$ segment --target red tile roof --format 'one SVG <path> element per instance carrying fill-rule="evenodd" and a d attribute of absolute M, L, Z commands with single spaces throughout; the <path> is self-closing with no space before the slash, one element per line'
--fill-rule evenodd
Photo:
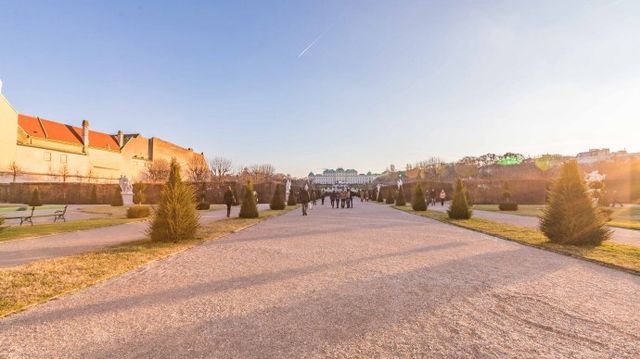
<path fill-rule="evenodd" d="M 53 121 L 27 115 L 19 114 L 18 119 L 18 124 L 29 136 L 81 145 L 83 144 L 82 137 L 82 128 L 72 126 Z M 119 151 L 119 147 L 116 136 L 89 130 L 89 146 L 91 147 Z"/>

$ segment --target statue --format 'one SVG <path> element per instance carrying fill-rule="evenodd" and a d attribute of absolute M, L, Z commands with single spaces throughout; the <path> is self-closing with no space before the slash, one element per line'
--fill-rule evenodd
<path fill-rule="evenodd" d="M 290 178 L 287 178 L 285 185 L 285 202 L 289 201 L 288 200 L 291 188 L 291 182 Z"/>
<path fill-rule="evenodd" d="M 400 188 L 403 184 L 403 182 L 401 178 L 399 178 L 397 182 L 397 186 L 399 190 Z"/>
<path fill-rule="evenodd" d="M 133 204 L 133 185 L 132 185 L 127 177 L 123 175 L 121 175 L 119 179 L 119 183 L 121 190 L 121 194 L 123 202 L 123 205 L 127 206 Z"/>

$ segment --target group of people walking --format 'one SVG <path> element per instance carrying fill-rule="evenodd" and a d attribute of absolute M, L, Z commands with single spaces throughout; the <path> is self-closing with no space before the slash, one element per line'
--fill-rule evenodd
<path fill-rule="evenodd" d="M 353 202 L 354 193 L 350 189 L 346 189 L 342 191 L 330 192 L 329 195 L 332 208 L 353 208 L 354 200 Z"/>
<path fill-rule="evenodd" d="M 435 206 L 438 201 L 442 204 L 440 205 L 443 206 L 446 199 L 446 193 L 443 188 L 438 195 L 436 191 L 436 190 L 432 188 L 431 190 L 426 191 L 426 199 L 427 203 L 433 206 Z"/>

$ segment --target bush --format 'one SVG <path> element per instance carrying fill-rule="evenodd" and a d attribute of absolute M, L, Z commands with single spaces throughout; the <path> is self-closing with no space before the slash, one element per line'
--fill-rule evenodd
<path fill-rule="evenodd" d="M 598 244 L 610 238 L 611 232 L 605 225 L 605 220 L 601 213 L 597 211 L 582 179 L 576 161 L 567 161 L 561 168 L 559 177 L 555 180 L 549 193 L 549 202 L 542 215 L 540 223 L 540 229 L 551 241 L 556 243 L 580 245 L 584 244 L 591 245 Z"/>
<path fill-rule="evenodd" d="M 180 167 L 175 158 L 171 160 L 169 179 L 164 186 L 160 195 L 160 199 L 158 209 L 154 213 L 153 219 L 148 230 L 149 234 L 154 241 L 170 241 L 189 240 L 194 238 L 199 227 L 199 216 L 196 210 L 195 195 L 192 186 L 184 183 L 180 176 Z"/>
<path fill-rule="evenodd" d="M 449 218 L 454 219 L 470 219 L 472 212 L 470 208 L 469 208 L 467 192 L 465 187 L 461 179 L 457 177 L 454 189 L 454 193 L 452 199 L 451 205 L 447 211 Z"/>
<path fill-rule="evenodd" d="M 388 204 L 394 204 L 395 200 L 394 201 L 393 188 L 389 188 L 388 192 L 387 190 L 387 195 L 385 199 L 385 203 Z"/>
<path fill-rule="evenodd" d="M 121 190 L 119 186 L 117 186 L 114 190 L 110 202 L 111 206 L 123 206 L 123 201 L 121 193 Z"/>
<path fill-rule="evenodd" d="M 239 217 L 242 218 L 255 218 L 259 217 L 256 201 L 253 192 L 253 187 L 250 181 L 245 187 L 243 199 L 240 210 Z"/>
<path fill-rule="evenodd" d="M 295 196 L 293 187 L 291 187 L 289 194 L 288 200 L 287 203 L 288 206 L 293 206 L 297 205 L 297 202 Z"/>
<path fill-rule="evenodd" d="M 129 218 L 144 218 L 149 216 L 150 214 L 150 207 L 148 206 L 139 205 L 135 205 L 128 208 L 126 214 L 128 219 Z"/>
<path fill-rule="evenodd" d="M 405 206 L 406 204 L 406 199 L 405 201 L 403 186 L 400 186 L 398 193 L 396 197 L 396 203 L 395 201 L 396 206 Z"/>
<path fill-rule="evenodd" d="M 384 200 L 383 196 L 383 192 L 381 188 L 379 192 L 378 190 L 376 201 L 380 203 L 382 203 Z"/>
<path fill-rule="evenodd" d="M 31 199 L 30 200 L 28 204 L 30 206 L 36 207 L 38 206 L 42 206 L 42 202 L 40 196 L 40 194 L 38 188 L 35 188 L 32 193 Z"/>
<path fill-rule="evenodd" d="M 604 220 L 608 222 L 612 220 L 612 215 L 614 211 L 612 208 L 599 208 L 599 210 Z"/>
<path fill-rule="evenodd" d="M 145 200 L 145 193 L 146 185 L 141 182 L 137 182 L 139 183 L 134 183 L 133 188 L 133 199 L 132 199 L 134 204 L 142 204 Z"/>
<path fill-rule="evenodd" d="M 98 203 L 97 188 L 95 185 L 93 185 L 91 191 L 90 199 L 90 203 L 95 204 L 97 204 Z"/>
<path fill-rule="evenodd" d="M 509 202 L 507 203 L 500 203 L 499 205 L 499 209 L 502 211 L 517 211 L 518 209 L 518 204 L 516 203 Z"/>
<path fill-rule="evenodd" d="M 286 206 L 284 200 L 284 192 L 282 188 L 282 184 L 277 184 L 272 198 L 270 204 L 270 209 L 275 210 L 281 210 L 285 209 Z"/>
<path fill-rule="evenodd" d="M 426 211 L 427 209 L 427 205 L 425 199 L 425 198 L 421 185 L 417 184 L 419 185 L 416 185 L 413 197 L 412 204 L 412 209 L 415 211 Z"/>
<path fill-rule="evenodd" d="M 199 210 L 209 210 L 210 208 L 210 203 L 205 201 L 201 201 L 203 202 L 199 202 L 196 206 L 196 209 Z"/>

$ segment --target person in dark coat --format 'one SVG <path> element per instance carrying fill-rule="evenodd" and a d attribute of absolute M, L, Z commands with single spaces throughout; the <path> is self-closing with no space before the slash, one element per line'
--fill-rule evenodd
<path fill-rule="evenodd" d="M 335 192 L 331 192 L 330 195 L 330 197 L 331 207 L 334 208 L 335 200 L 336 200 L 336 196 Z"/>
<path fill-rule="evenodd" d="M 310 198 L 309 192 L 304 188 L 300 191 L 299 196 L 299 200 L 302 205 L 302 214 L 303 216 L 307 216 L 307 212 L 309 204 Z"/>
<path fill-rule="evenodd" d="M 230 186 L 225 190 L 224 195 L 224 203 L 226 204 L 227 210 L 227 217 L 230 217 L 231 208 L 232 206 L 235 202 L 235 198 Z"/>
<path fill-rule="evenodd" d="M 322 193 L 321 196 L 321 204 L 324 205 L 325 199 L 325 193 Z"/>

